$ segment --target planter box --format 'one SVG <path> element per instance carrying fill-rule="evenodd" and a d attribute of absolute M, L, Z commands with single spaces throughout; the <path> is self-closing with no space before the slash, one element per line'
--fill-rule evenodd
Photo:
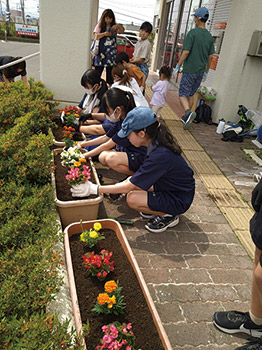
<path fill-rule="evenodd" d="M 69 201 L 62 201 L 57 198 L 56 186 L 55 181 L 55 176 L 52 172 L 52 182 L 55 188 L 55 204 L 57 208 L 63 228 L 70 224 L 74 222 L 79 222 L 81 218 L 84 222 L 84 220 L 93 220 L 97 218 L 99 208 L 99 204 L 103 201 L 103 195 L 101 194 L 95 198 L 87 199 L 81 199 Z M 89 159 L 92 172 L 94 176 L 96 184 L 100 185 L 99 179 L 94 165 L 91 159 Z M 54 152 L 55 155 L 61 153 L 64 149 L 55 149 Z"/>
<path fill-rule="evenodd" d="M 122 247 L 125 254 L 131 265 L 136 276 L 153 319 L 155 326 L 164 349 L 168 350 L 172 350 L 172 348 L 162 324 L 144 279 L 123 230 L 120 224 L 114 220 L 109 219 L 99 220 L 103 229 L 109 229 L 114 231 Z M 82 327 L 82 323 L 78 300 L 71 255 L 69 240 L 70 237 L 81 232 L 81 227 L 79 223 L 73 223 L 65 228 L 64 242 L 65 246 L 65 253 L 69 284 L 76 329 L 77 333 L 80 334 Z M 92 228 L 95 221 L 82 222 L 84 231 Z M 102 338 L 102 333 L 100 334 L 98 329 L 98 343 L 100 338 Z M 83 340 L 83 344 L 86 350 L 87 349 L 84 338 Z M 132 323 L 132 319 L 128 321 Z"/>
<path fill-rule="evenodd" d="M 53 145 L 59 147 L 65 147 L 65 142 L 56 140 L 54 134 L 52 130 L 50 128 L 50 132 L 53 136 Z M 86 139 L 85 134 L 81 133 L 81 135 L 82 139 L 79 141 L 86 141 Z"/>

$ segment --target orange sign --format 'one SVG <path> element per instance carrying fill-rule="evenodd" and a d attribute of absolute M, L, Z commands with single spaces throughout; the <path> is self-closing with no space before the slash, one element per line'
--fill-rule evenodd
<path fill-rule="evenodd" d="M 216 22 L 214 25 L 214 29 L 217 30 L 225 30 L 226 28 L 227 22 Z"/>
<path fill-rule="evenodd" d="M 213 55 L 213 57 L 211 63 L 210 69 L 215 70 L 216 70 L 216 68 L 219 56 L 217 55 Z"/>

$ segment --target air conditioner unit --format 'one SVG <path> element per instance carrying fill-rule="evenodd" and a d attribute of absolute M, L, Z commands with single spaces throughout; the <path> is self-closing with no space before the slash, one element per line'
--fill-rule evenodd
<path fill-rule="evenodd" d="M 257 57 L 261 57 L 262 59 L 262 31 L 257 30 L 255 31 L 254 31 L 252 36 L 248 50 L 247 55 Z"/>

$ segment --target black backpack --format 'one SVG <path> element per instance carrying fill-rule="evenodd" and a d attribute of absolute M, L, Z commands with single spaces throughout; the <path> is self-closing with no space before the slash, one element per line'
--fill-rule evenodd
<path fill-rule="evenodd" d="M 194 121 L 196 123 L 198 123 L 202 121 L 206 123 L 207 124 L 211 125 L 212 123 L 212 111 L 211 107 L 206 104 L 202 104 L 198 106 L 195 111 L 196 115 L 196 117 Z"/>

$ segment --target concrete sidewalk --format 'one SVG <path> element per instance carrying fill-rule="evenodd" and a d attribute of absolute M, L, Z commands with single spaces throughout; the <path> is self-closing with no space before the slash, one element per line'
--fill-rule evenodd
<path fill-rule="evenodd" d="M 216 134 L 216 125 L 194 124 L 189 131 L 184 131 L 180 119 L 175 113 L 182 114 L 176 90 L 168 92 L 168 104 L 161 115 L 183 150 L 183 154 L 195 172 L 196 186 L 196 194 L 193 204 L 188 212 L 181 216 L 179 225 L 161 234 L 149 233 L 144 227 L 145 222 L 136 213 L 128 207 L 124 198 L 114 204 L 106 198 L 100 208 L 99 215 L 134 220 L 134 226 L 122 225 L 138 262 L 169 338 L 173 349 L 216 349 L 231 350 L 246 342 L 247 336 L 230 336 L 216 330 L 211 322 L 214 311 L 235 309 L 247 312 L 249 308 L 252 268 L 252 262 L 249 256 L 253 254 L 254 248 L 249 236 L 248 225 L 253 212 L 249 204 L 252 189 L 256 185 L 251 176 L 258 170 L 258 166 L 244 155 L 240 147 L 252 147 L 251 139 L 247 139 L 241 144 L 221 142 L 221 136 Z M 103 175 L 104 184 L 120 181 L 124 176 L 108 170 L 97 163 L 98 173 Z M 151 72 L 148 80 L 149 84 L 159 76 Z M 152 91 L 147 87 L 146 95 L 150 99 Z"/>

